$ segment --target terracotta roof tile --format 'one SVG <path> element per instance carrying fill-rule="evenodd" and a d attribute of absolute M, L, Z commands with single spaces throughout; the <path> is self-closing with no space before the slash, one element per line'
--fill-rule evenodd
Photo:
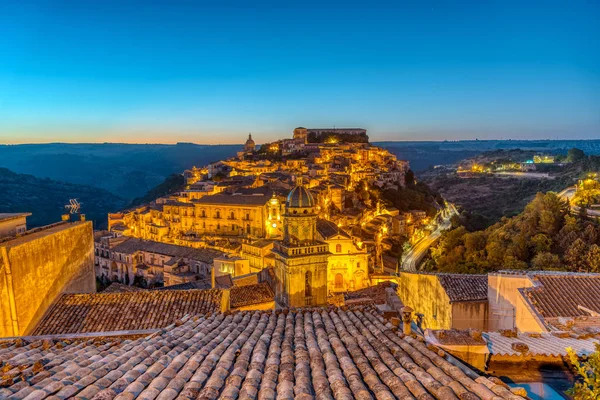
<path fill-rule="evenodd" d="M 5 371 L 0 379 L 0 398 L 30 398 L 145 399 L 239 398 L 288 399 L 418 399 L 422 400 L 496 398 L 522 399 L 505 388 L 483 377 L 475 380 L 428 348 L 420 341 L 395 331 L 373 307 L 348 309 L 328 308 L 259 312 L 213 313 L 187 319 L 149 336 L 133 340 L 66 341 L 56 340 L 10 341 L 0 346 L 1 368 Z"/>
<path fill-rule="evenodd" d="M 165 327 L 188 314 L 197 314 L 216 311 L 220 310 L 221 291 L 215 290 L 188 290 L 170 291 L 145 290 L 132 292 L 114 293 L 79 294 L 66 294 L 61 296 L 46 313 L 32 334 L 37 335 L 50 335 L 95 332 L 105 332 L 131 330 L 139 330 Z"/>
<path fill-rule="evenodd" d="M 236 308 L 256 304 L 264 303 L 274 301 L 274 293 L 270 286 L 265 282 L 256 284 L 244 286 L 234 286 L 230 291 L 230 304 L 232 308 Z"/>
<path fill-rule="evenodd" d="M 563 317 L 589 316 L 591 313 L 581 308 L 589 309 L 594 313 L 600 313 L 600 274 L 558 274 L 552 275 L 540 274 L 535 276 L 534 280 L 537 286 L 527 288 L 522 291 L 528 300 L 544 318 Z"/>
<path fill-rule="evenodd" d="M 364 301 L 364 299 L 368 299 L 375 304 L 385 304 L 387 300 L 386 289 L 393 287 L 392 282 L 386 281 L 373 286 L 349 292 L 344 294 L 344 298 L 347 304 L 356 304 L 358 300 Z"/>
<path fill-rule="evenodd" d="M 483 301 L 487 300 L 488 284 L 488 280 L 487 275 L 454 274 L 453 274 L 437 274 L 439 281 L 446 292 L 451 302 L 470 301 Z"/>
<path fill-rule="evenodd" d="M 194 248 L 185 246 L 181 246 L 165 243 L 134 238 L 129 238 L 113 247 L 112 250 L 119 253 L 132 254 L 138 251 L 143 251 L 175 257 L 182 257 L 211 264 L 215 258 L 223 256 L 223 252 L 214 249 L 206 248 Z"/>

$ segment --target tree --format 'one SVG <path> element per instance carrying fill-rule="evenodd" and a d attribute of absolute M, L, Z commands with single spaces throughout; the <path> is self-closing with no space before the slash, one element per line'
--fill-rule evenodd
<path fill-rule="evenodd" d="M 600 398 L 600 345 L 596 343 L 596 351 L 588 356 L 587 361 L 580 361 L 575 351 L 570 347 L 566 349 L 568 354 L 569 361 L 573 366 L 578 376 L 578 382 L 567 393 L 577 400 L 595 400 Z"/>
<path fill-rule="evenodd" d="M 541 252 L 535 255 L 532 261 L 532 268 L 536 270 L 559 270 L 562 268 L 562 264 L 558 255 L 547 252 Z"/>
<path fill-rule="evenodd" d="M 586 260 L 591 272 L 600 272 L 600 248 L 597 244 L 593 244 L 589 249 L 586 256 Z"/>
<path fill-rule="evenodd" d="M 534 236 L 530 239 L 530 243 L 535 254 L 546 252 L 550 251 L 552 245 L 552 241 L 549 237 L 541 233 Z"/>
<path fill-rule="evenodd" d="M 584 241 L 580 238 L 578 238 L 570 245 L 566 252 L 564 257 L 566 262 L 568 263 L 567 268 L 571 271 L 580 271 L 587 270 L 587 261 L 586 259 L 587 247 Z"/>
<path fill-rule="evenodd" d="M 410 168 L 405 174 L 405 184 L 408 185 L 413 185 L 415 182 L 415 177 L 414 173 Z"/>
<path fill-rule="evenodd" d="M 581 160 L 585 158 L 585 153 L 581 150 L 577 148 L 571 148 L 568 152 L 567 157 L 567 161 L 570 162 L 575 162 Z"/>

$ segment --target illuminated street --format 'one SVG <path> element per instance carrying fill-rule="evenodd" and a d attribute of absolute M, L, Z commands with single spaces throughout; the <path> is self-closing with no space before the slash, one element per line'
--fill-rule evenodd
<path fill-rule="evenodd" d="M 431 246 L 437 242 L 443 232 L 451 227 L 451 216 L 458 214 L 454 204 L 448 203 L 448 211 L 447 215 L 432 233 L 426 237 L 418 241 L 408 252 L 402 263 L 402 270 L 409 271 L 416 271 L 419 264 Z"/>

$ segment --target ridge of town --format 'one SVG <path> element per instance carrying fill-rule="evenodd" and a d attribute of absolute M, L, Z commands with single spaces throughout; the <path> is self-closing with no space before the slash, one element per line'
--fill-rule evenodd
<path fill-rule="evenodd" d="M 430 196 L 426 207 L 401 209 L 372 191 L 396 193 L 417 182 L 407 162 L 370 143 L 365 128 L 316 129 L 297 127 L 291 137 L 257 146 L 251 134 L 235 157 L 184 170 L 184 188 L 145 204 L 108 214 L 108 230 L 95 230 L 75 203 L 59 223 L 27 230 L 27 212 L 0 214 L 0 368 L 0 399 L 194 399 L 315 399 L 533 399 L 540 381 L 562 390 L 574 379 L 566 364 L 568 357 L 588 357 L 600 342 L 600 273 L 501 270 L 486 274 L 456 274 L 421 272 L 418 266 L 428 250 L 450 226 L 456 207 L 440 197 Z M 568 188 L 558 196 L 568 200 L 574 193 Z M 462 175 L 483 172 L 474 167 Z"/>

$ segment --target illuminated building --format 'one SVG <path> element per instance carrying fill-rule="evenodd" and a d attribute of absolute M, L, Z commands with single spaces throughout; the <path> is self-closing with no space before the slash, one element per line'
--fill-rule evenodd
<path fill-rule="evenodd" d="M 278 303 L 292 307 L 323 305 L 327 303 L 327 271 L 329 251 L 329 247 L 325 242 L 318 240 L 316 229 L 317 218 L 315 202 L 310 192 L 303 187 L 299 177 L 298 184 L 289 194 L 286 203 L 285 215 L 283 216 L 284 230 L 283 240 L 275 243 L 273 250 L 275 257 L 275 270 L 277 279 L 276 292 L 276 299 Z"/>

